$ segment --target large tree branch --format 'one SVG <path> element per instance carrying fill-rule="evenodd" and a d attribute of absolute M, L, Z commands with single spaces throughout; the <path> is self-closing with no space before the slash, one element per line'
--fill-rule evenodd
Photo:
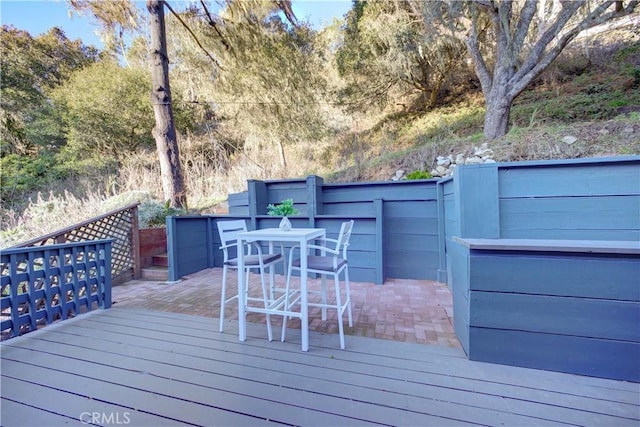
<path fill-rule="evenodd" d="M 527 0 L 524 6 L 514 34 L 512 45 L 513 52 L 518 56 L 522 50 L 532 21 L 536 13 L 538 2 L 538 0 Z"/>
<path fill-rule="evenodd" d="M 472 3 L 471 8 L 471 23 L 468 36 L 465 41 L 468 51 L 472 59 L 476 73 L 480 81 L 483 93 L 487 96 L 490 93 L 492 85 L 492 78 L 484 59 L 480 50 L 477 30 L 478 12 Z"/>
<path fill-rule="evenodd" d="M 204 0 L 201 0 L 201 4 L 205 12 L 207 19 L 209 25 L 213 27 L 215 32 L 216 32 L 222 43 L 225 47 L 227 51 L 231 51 L 233 53 L 232 49 L 230 45 L 219 29 L 218 25 L 211 15 L 208 9 Z"/>
<path fill-rule="evenodd" d="M 554 46 L 543 56 L 543 53 L 547 46 L 560 32 L 570 17 L 562 17 L 564 21 L 562 23 L 560 17 L 539 41 L 521 68 L 512 80 L 513 85 L 510 89 L 509 93 L 515 97 L 548 66 L 555 60 L 565 47 L 583 31 L 598 25 L 615 17 L 619 17 L 627 15 L 633 12 L 640 1 L 632 0 L 622 11 L 613 9 L 611 12 L 605 13 L 616 1 L 612 0 L 604 3 L 595 9 L 577 25 L 562 34 Z M 575 3 L 571 2 L 568 9 L 575 13 Z M 542 45 L 542 41 L 549 39 L 546 44 Z M 555 30 L 555 34 L 550 34 Z M 562 6 L 567 6 L 566 3 Z"/>
<path fill-rule="evenodd" d="M 521 81 L 526 80 L 525 86 L 532 81 L 535 76 L 525 79 L 525 76 L 529 75 L 534 69 L 539 67 L 543 55 L 548 46 L 557 36 L 575 13 L 584 4 L 584 0 L 580 1 L 568 2 L 563 3 L 563 8 L 555 21 L 541 36 L 535 44 L 518 70 L 509 81 L 512 85 L 509 92 L 520 93 Z M 559 46 L 561 40 L 544 56 L 554 55 L 545 67 L 560 53 L 569 40 L 566 41 L 565 45 Z"/>

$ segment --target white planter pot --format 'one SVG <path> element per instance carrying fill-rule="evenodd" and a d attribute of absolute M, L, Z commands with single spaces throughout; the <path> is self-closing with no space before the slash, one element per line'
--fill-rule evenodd
<path fill-rule="evenodd" d="M 289 217 L 284 216 L 281 221 L 279 225 L 279 229 L 283 231 L 290 231 L 292 227 L 291 223 L 288 218 Z"/>

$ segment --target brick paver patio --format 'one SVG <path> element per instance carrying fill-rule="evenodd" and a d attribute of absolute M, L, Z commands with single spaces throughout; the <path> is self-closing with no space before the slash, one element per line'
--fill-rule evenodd
<path fill-rule="evenodd" d="M 351 282 L 351 289 L 353 317 L 354 326 L 349 328 L 345 318 L 345 334 L 401 341 L 434 344 L 453 347 L 461 347 L 453 331 L 453 314 L 451 293 L 446 285 L 435 281 L 402 279 L 390 279 L 380 286 L 372 283 Z M 113 302 L 119 306 L 128 306 L 161 311 L 175 312 L 219 318 L 222 268 L 212 268 L 186 276 L 181 282 L 170 284 L 165 282 L 131 281 L 113 288 Z M 311 330 L 324 333 L 337 334 L 338 330 L 335 310 L 329 310 L 327 321 L 322 321 L 320 308 L 309 307 L 309 326 Z M 225 320 L 237 320 L 237 301 L 232 301 L 225 310 Z M 236 272 L 231 270 L 228 279 L 228 296 L 237 293 Z M 254 274 L 250 286 L 251 295 L 259 295 L 259 276 Z M 248 316 L 250 322 L 265 323 L 265 315 L 253 313 Z M 320 279 L 309 279 L 309 290 L 320 289 Z M 299 319 L 289 320 L 289 328 L 301 328 Z M 281 325 L 281 316 L 272 316 L 272 325 Z M 277 284 L 285 283 L 283 276 L 276 276 Z M 217 321 L 211 325 L 217 331 Z M 274 335 L 279 336 L 279 330 L 275 330 Z M 310 301 L 318 297 L 310 295 Z M 334 282 L 329 280 L 329 289 Z"/>

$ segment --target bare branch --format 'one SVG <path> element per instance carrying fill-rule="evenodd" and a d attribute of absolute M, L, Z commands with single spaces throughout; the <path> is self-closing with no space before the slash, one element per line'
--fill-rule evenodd
<path fill-rule="evenodd" d="M 164 3 L 169 10 L 178 20 L 189 33 L 193 38 L 202 51 L 212 60 L 216 66 L 222 70 L 225 70 L 216 59 L 204 48 L 200 42 L 197 37 L 191 29 L 184 21 L 173 9 L 166 0 Z"/>
<path fill-rule="evenodd" d="M 204 0 L 201 0 L 201 4 L 206 14 L 207 20 L 209 25 L 212 26 L 218 35 L 222 43 L 225 47 L 227 51 L 232 51 L 232 49 L 230 45 L 222 34 L 217 24 L 211 15 L 208 9 Z"/>
<path fill-rule="evenodd" d="M 292 5 L 291 0 L 274 0 L 274 2 L 280 10 L 284 13 L 286 18 L 294 27 L 298 27 L 297 19 L 292 9 Z"/>
<path fill-rule="evenodd" d="M 536 13 L 538 2 L 538 0 L 527 0 L 524 6 L 514 34 L 513 43 L 513 51 L 518 55 L 522 51 L 523 45 L 529 30 L 532 21 Z"/>
<path fill-rule="evenodd" d="M 521 80 L 535 68 L 539 68 L 541 62 L 540 60 L 546 48 L 551 42 L 562 30 L 569 20 L 584 3 L 584 1 L 565 2 L 561 11 L 556 20 L 538 40 L 521 66 L 511 79 L 513 83 L 517 82 L 511 91 L 519 89 Z M 550 62 L 546 63 L 545 67 L 549 65 L 559 54 L 569 41 L 568 39 L 565 44 L 560 46 L 560 40 L 546 56 L 553 55 Z M 535 76 L 525 83 L 526 86 Z"/>
<path fill-rule="evenodd" d="M 616 2 L 612 0 L 603 3 L 595 9 L 577 25 L 563 34 L 554 46 L 542 57 L 543 52 L 552 39 L 558 35 L 570 17 L 561 16 L 547 32 L 541 38 L 528 58 L 513 79 L 516 84 L 510 89 L 510 93 L 516 96 L 536 77 L 548 66 L 553 62 L 566 46 L 583 31 L 598 25 L 617 16 L 622 16 L 632 13 L 639 2 L 636 0 L 630 2 L 628 6 L 621 12 L 615 9 L 608 13 L 604 13 Z M 563 9 L 563 14 L 568 13 L 572 14 L 585 2 L 575 2 L 571 2 L 569 8 L 565 2 L 563 5 L 567 10 Z M 548 40 L 544 45 L 540 44 L 546 40 Z"/>
<path fill-rule="evenodd" d="M 480 81 L 483 93 L 487 96 L 491 90 L 492 84 L 492 78 L 481 52 L 479 46 L 478 34 L 477 30 L 478 12 L 472 5 L 472 12 L 471 25 L 469 29 L 469 34 L 465 42 L 469 53 L 473 61 L 476 73 Z"/>

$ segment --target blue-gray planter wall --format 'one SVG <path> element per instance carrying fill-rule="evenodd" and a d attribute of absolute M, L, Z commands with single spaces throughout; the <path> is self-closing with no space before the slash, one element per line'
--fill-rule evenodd
<path fill-rule="evenodd" d="M 443 206 L 446 270 L 454 301 L 454 325 L 457 336 L 470 359 L 634 381 L 640 380 L 640 157 L 513 163 L 466 166 L 456 170 L 454 179 L 439 182 Z"/>
<path fill-rule="evenodd" d="M 440 249 L 439 237 L 437 180 L 336 184 L 325 184 L 321 177 L 311 176 L 304 179 L 277 181 L 248 180 L 248 191 L 229 195 L 229 215 L 171 217 L 167 219 L 170 274 L 170 280 L 176 280 L 185 275 L 208 267 L 221 266 L 222 254 L 218 249 L 220 243 L 216 223 L 221 220 L 245 219 L 250 229 L 277 227 L 281 218 L 267 215 L 267 205 L 291 198 L 301 214 L 290 217 L 293 227 L 326 227 L 328 237 L 336 237 L 343 221 L 354 219 L 355 224 L 349 249 L 350 275 L 351 280 L 382 284 L 387 277 L 444 280 L 438 274 L 444 274 L 444 251 Z"/>

